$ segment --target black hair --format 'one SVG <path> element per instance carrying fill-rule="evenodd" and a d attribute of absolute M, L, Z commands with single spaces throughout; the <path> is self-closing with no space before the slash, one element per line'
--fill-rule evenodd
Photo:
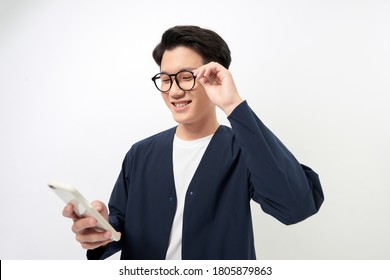
<path fill-rule="evenodd" d="M 195 51 L 204 59 L 204 63 L 212 62 L 213 61 L 219 63 L 228 69 L 231 62 L 230 50 L 227 44 L 216 32 L 196 26 L 186 25 L 182 25 L 173 27 L 165 31 L 162 36 L 161 41 L 155 48 L 153 51 L 153 57 L 156 63 L 160 66 L 164 52 L 167 50 L 171 50 L 179 46 L 185 46 Z"/>

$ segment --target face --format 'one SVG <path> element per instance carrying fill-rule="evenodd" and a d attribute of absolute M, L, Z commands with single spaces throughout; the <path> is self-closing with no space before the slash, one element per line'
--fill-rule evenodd
<path fill-rule="evenodd" d="M 195 81 L 195 85 L 193 89 L 189 91 L 185 91 L 179 88 L 175 81 L 174 81 L 170 90 L 166 93 L 162 93 L 162 96 L 167 106 L 170 110 L 176 122 L 180 125 L 194 125 L 207 126 L 207 123 L 214 119 L 215 115 L 215 106 L 208 97 L 203 87 L 199 82 Z M 180 46 L 171 50 L 167 50 L 163 55 L 161 63 L 161 71 L 169 74 L 173 74 L 183 70 L 194 70 L 203 65 L 203 58 L 197 53 L 189 48 Z"/>

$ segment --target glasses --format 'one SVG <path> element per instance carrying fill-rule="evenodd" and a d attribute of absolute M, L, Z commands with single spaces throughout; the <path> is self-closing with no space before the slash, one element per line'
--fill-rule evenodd
<path fill-rule="evenodd" d="M 168 92 L 171 89 L 173 82 L 172 76 L 175 80 L 178 87 L 184 91 L 189 91 L 193 89 L 195 85 L 195 82 L 196 78 L 192 72 L 187 70 L 182 70 L 175 74 L 159 73 L 152 77 L 152 80 L 158 90 L 164 93 Z"/>

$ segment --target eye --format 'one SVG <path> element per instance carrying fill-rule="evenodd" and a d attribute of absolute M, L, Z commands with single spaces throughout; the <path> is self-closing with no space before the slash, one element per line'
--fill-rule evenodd
<path fill-rule="evenodd" d="M 178 78 L 183 81 L 192 81 L 194 78 L 192 73 L 190 72 L 181 72 Z"/>
<path fill-rule="evenodd" d="M 162 83 L 170 83 L 170 79 L 162 79 Z"/>
<path fill-rule="evenodd" d="M 191 75 L 186 75 L 182 77 L 182 80 L 187 81 L 191 81 L 193 78 L 193 76 Z"/>
<path fill-rule="evenodd" d="M 172 81 L 171 80 L 169 76 L 167 75 L 161 75 L 160 77 L 161 83 L 168 84 Z"/>

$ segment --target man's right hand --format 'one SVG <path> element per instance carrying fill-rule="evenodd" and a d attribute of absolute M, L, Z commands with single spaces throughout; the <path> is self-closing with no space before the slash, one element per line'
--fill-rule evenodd
<path fill-rule="evenodd" d="M 112 241 L 110 232 L 102 230 L 96 227 L 97 223 L 96 219 L 89 217 L 80 217 L 75 214 L 73 210 L 74 209 L 72 204 L 67 204 L 64 208 L 62 213 L 64 217 L 69 218 L 73 220 L 72 230 L 76 235 L 76 240 L 81 244 L 82 248 L 87 249 L 94 249 L 106 245 Z M 108 212 L 107 208 L 105 204 L 99 201 L 95 201 L 90 204 L 108 221 Z"/>

